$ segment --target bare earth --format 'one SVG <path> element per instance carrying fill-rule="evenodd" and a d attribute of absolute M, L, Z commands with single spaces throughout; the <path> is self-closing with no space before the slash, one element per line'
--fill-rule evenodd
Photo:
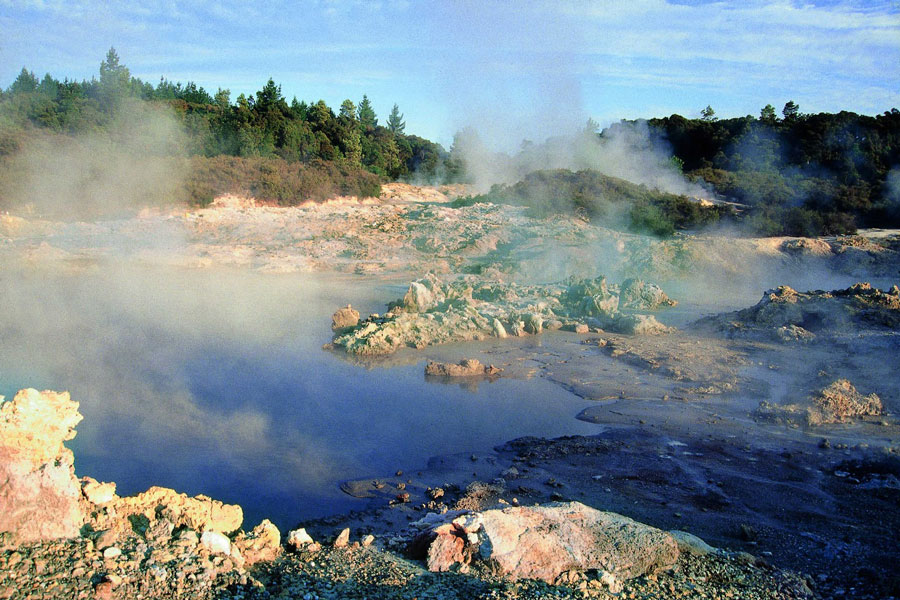
<path fill-rule="evenodd" d="M 688 531 L 723 551 L 703 556 L 683 552 L 675 570 L 628 583 L 623 597 L 887 598 L 900 596 L 900 424 L 896 416 L 900 410 L 900 295 L 889 288 L 900 281 L 900 234 L 880 231 L 833 239 L 754 238 L 680 235 L 667 241 L 613 231 L 573 218 L 531 219 L 519 208 L 489 205 L 452 208 L 448 202 L 465 190 L 424 188 L 392 183 L 379 201 L 348 199 L 293 208 L 256 207 L 247 199 L 225 199 L 207 208 L 100 223 L 56 223 L 32 217 L 0 216 L 0 259 L 3 265 L 78 272 L 114 259 L 193 269 L 229 265 L 265 272 L 332 272 L 406 284 L 430 272 L 449 282 L 461 276 L 474 283 L 533 284 L 604 275 L 615 284 L 633 276 L 660 286 L 678 305 L 651 313 L 673 331 L 646 336 L 611 333 L 587 322 L 587 333 L 559 330 L 400 349 L 386 357 L 346 357 L 368 367 L 431 360 L 453 365 L 470 358 L 499 370 L 489 376 L 548 379 L 593 403 L 578 418 L 605 426 L 599 436 L 511 440 L 491 454 L 434 457 L 427 465 L 397 465 L 399 474 L 381 473 L 342 486 L 347 493 L 372 499 L 369 510 L 303 524 L 316 540 L 331 540 L 346 526 L 355 538 L 375 534 L 375 546 L 298 552 L 260 565 L 247 576 L 223 576 L 220 586 L 185 592 L 200 597 L 538 597 L 553 590 L 566 597 L 604 597 L 612 594 L 587 573 L 558 588 L 535 582 L 508 583 L 487 572 L 429 574 L 403 556 L 412 523 L 431 511 L 574 500 L 664 529 Z M 9 549 L 0 552 L 0 580 L 14 597 L 40 597 L 34 590 L 49 576 L 37 570 L 14 570 Z M 779 286 L 828 292 L 783 302 L 787 292 L 764 295 Z M 848 291 L 857 282 L 869 282 L 883 294 L 876 299 L 869 291 Z M 34 564 L 43 549 L 21 549 Z M 55 557 L 74 551 L 52 546 Z M 477 385 L 479 379 L 468 377 L 460 385 Z"/>

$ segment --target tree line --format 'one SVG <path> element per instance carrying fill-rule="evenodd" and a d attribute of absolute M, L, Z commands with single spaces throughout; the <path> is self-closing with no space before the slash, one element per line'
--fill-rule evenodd
<path fill-rule="evenodd" d="M 760 115 L 717 120 L 713 109 L 707 105 L 699 119 L 688 119 L 676 114 L 668 117 L 647 120 L 650 130 L 657 139 L 671 146 L 674 156 L 688 178 L 709 184 L 719 195 L 748 207 L 748 218 L 757 234 L 813 235 L 853 233 L 857 227 L 900 227 L 900 112 L 895 108 L 876 116 L 861 115 L 851 112 L 803 114 L 796 102 L 788 101 L 779 115 L 771 103 L 760 110 Z"/>
<path fill-rule="evenodd" d="M 155 85 L 132 76 L 112 47 L 100 65 L 99 76 L 85 81 L 57 80 L 49 74 L 40 79 L 25 67 L 8 88 L 0 93 L 0 156 L 14 152 L 32 127 L 67 134 L 104 130 L 123 102 L 136 100 L 171 107 L 189 134 L 188 152 L 192 155 L 210 157 L 221 156 L 278 158 L 288 162 L 339 162 L 346 168 L 359 168 L 385 178 L 396 179 L 418 174 L 425 178 L 437 178 L 448 155 L 440 145 L 418 136 L 405 134 L 405 120 L 396 103 L 384 124 L 380 122 L 366 94 L 357 104 L 347 98 L 336 112 L 324 102 L 287 101 L 272 78 L 256 94 L 241 94 L 232 101 L 229 90 L 219 88 L 214 94 L 193 83 L 175 83 L 163 78 Z"/>

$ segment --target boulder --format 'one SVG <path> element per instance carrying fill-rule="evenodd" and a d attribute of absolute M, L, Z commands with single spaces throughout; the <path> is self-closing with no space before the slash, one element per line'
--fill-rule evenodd
<path fill-rule="evenodd" d="M 355 327 L 358 325 L 360 317 L 359 312 L 352 308 L 349 303 L 347 306 L 339 309 L 332 315 L 332 330 L 336 332 L 342 332 Z"/>
<path fill-rule="evenodd" d="M 77 536 L 84 521 L 81 486 L 74 474 L 74 455 L 63 443 L 76 437 L 75 427 L 82 419 L 77 402 L 72 401 L 67 392 L 38 391 L 31 388 L 20 390 L 11 401 L 2 402 L 0 406 L 0 481 L 4 482 L 0 491 L 0 532 L 11 532 L 13 543 L 24 543 Z"/>
<path fill-rule="evenodd" d="M 287 545 L 292 549 L 297 550 L 308 544 L 313 544 L 314 541 L 304 528 L 299 528 L 291 531 L 288 534 Z"/>
<path fill-rule="evenodd" d="M 512 507 L 465 514 L 437 526 L 423 534 L 428 541 L 426 561 L 430 571 L 442 571 L 476 560 L 484 561 L 491 569 L 512 579 L 525 578 L 554 582 L 564 572 L 594 569 L 608 573 L 617 580 L 624 580 L 670 567 L 676 562 L 679 552 L 677 543 L 670 534 L 614 513 L 600 511 L 576 502 L 529 507 Z M 416 547 L 422 547 L 421 539 Z"/>
<path fill-rule="evenodd" d="M 543 327 L 543 319 L 540 314 L 534 313 L 527 314 L 524 319 L 524 328 L 527 333 L 534 335 L 542 333 Z"/>
<path fill-rule="evenodd" d="M 494 318 L 492 321 L 492 334 L 496 337 L 502 339 L 506 338 L 508 334 L 507 334 L 506 330 L 503 325 L 498 319 Z"/>
<path fill-rule="evenodd" d="M 281 537 L 280 532 L 276 526 L 268 520 L 263 520 L 260 524 L 248 533 L 241 533 L 235 538 L 233 545 L 239 552 L 245 561 L 244 565 L 248 567 L 262 561 L 273 561 L 281 552 Z"/>
<path fill-rule="evenodd" d="M 211 531 L 204 531 L 200 539 L 200 544 L 208 549 L 211 554 L 216 554 L 229 555 L 231 552 L 231 543 L 228 537 L 219 532 Z"/>
<path fill-rule="evenodd" d="M 458 377 L 489 376 L 497 375 L 503 370 L 491 365 L 484 365 L 476 359 L 465 359 L 455 364 L 430 361 L 426 364 L 425 370 L 425 374 L 430 376 L 451 377 Z"/>

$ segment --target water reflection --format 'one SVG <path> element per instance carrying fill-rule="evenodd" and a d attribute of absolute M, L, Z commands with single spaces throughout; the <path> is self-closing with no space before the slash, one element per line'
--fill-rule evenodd
<path fill-rule="evenodd" d="M 78 474 L 118 483 L 120 494 L 137 493 L 155 484 L 242 504 L 249 526 L 267 516 L 283 527 L 305 518 L 342 511 L 361 504 L 338 490 L 338 481 L 424 467 L 430 455 L 484 450 L 516 436 L 594 433 L 597 427 L 573 419 L 586 404 L 547 381 L 503 379 L 441 386 L 424 379 L 424 359 L 411 352 L 367 370 L 321 348 L 330 336 L 330 313 L 349 299 L 362 308 L 382 305 L 396 290 L 300 275 L 263 275 L 229 271 L 172 271 L 127 265 L 109 266 L 88 273 L 34 276 L 4 272 L 0 303 L 8 308 L 0 319 L 0 393 L 10 395 L 24 385 L 71 391 L 86 416 L 73 443 Z"/>

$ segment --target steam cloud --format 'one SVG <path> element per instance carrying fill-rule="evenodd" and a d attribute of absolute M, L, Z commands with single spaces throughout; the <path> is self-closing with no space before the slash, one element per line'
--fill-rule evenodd
<path fill-rule="evenodd" d="M 177 120 L 167 109 L 136 101 L 124 101 L 112 116 L 108 125 L 98 132 L 84 133 L 73 136 L 39 132 L 31 132 L 22 148 L 5 162 L 2 188 L 0 192 L 0 205 L 40 216 L 71 219 L 89 219 L 101 216 L 127 214 L 139 208 L 173 202 L 183 189 L 185 170 L 184 151 L 188 140 Z"/>
<path fill-rule="evenodd" d="M 467 128 L 458 133 L 454 140 L 453 154 L 463 162 L 465 171 L 478 191 L 486 191 L 492 184 L 514 184 L 532 171 L 543 169 L 593 170 L 662 191 L 692 196 L 707 197 L 713 193 L 700 185 L 687 181 L 673 162 L 671 149 L 664 143 L 653 138 L 645 121 L 619 123 L 605 129 L 601 138 L 588 128 L 568 135 L 551 137 L 539 144 L 523 142 L 521 150 L 513 156 L 500 152 L 492 152 L 475 128 Z"/>

